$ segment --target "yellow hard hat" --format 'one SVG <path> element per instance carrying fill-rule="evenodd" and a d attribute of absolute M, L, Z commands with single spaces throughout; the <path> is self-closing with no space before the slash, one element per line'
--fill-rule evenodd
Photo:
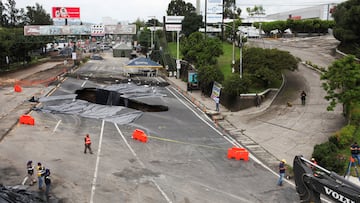
<path fill-rule="evenodd" d="M 280 161 L 286 164 L 286 160 L 284 159 L 283 159 Z"/>

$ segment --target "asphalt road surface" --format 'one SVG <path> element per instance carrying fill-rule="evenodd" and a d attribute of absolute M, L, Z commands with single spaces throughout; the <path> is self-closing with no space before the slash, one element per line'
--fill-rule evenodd
<path fill-rule="evenodd" d="M 206 116 L 187 101 L 173 87 L 143 86 L 154 94 L 134 99 L 151 104 L 162 104 L 168 106 L 169 110 L 161 112 L 140 112 L 140 116 L 126 123 L 117 121 L 113 116 L 121 116 L 139 111 L 121 106 L 111 106 L 105 107 L 88 103 L 71 106 L 72 102 L 79 102 L 71 96 L 78 90 L 84 88 L 102 89 L 115 84 L 113 79 L 101 84 L 91 81 L 98 76 L 111 78 L 121 72 L 121 62 L 106 56 L 104 61 L 90 61 L 76 71 L 82 76 L 67 79 L 52 93 L 46 102 L 39 106 L 40 110 L 30 112 L 36 121 L 36 126 L 18 125 L 1 142 L 0 154 L 2 159 L 7 161 L 7 171 L 16 171 L 20 183 L 22 179 L 22 167 L 25 175 L 25 163 L 29 160 L 39 161 L 52 170 L 53 184 L 51 195 L 64 202 L 175 202 L 299 202 L 298 197 L 293 187 L 287 184 L 282 187 L 276 186 L 277 175 L 262 164 L 254 160 L 240 161 L 227 159 L 227 149 L 237 144 L 232 138 L 223 135 Z M 133 140 L 131 136 L 135 129 L 141 129 L 148 135 L 149 141 L 145 143 Z M 93 154 L 84 154 L 84 136 L 88 132 L 91 137 Z M 55 113 L 47 108 L 56 106 L 59 111 L 65 106 L 72 107 L 64 113 Z M 101 118 L 92 118 L 97 115 L 102 115 Z M 161 82 L 161 78 L 152 78 Z"/>

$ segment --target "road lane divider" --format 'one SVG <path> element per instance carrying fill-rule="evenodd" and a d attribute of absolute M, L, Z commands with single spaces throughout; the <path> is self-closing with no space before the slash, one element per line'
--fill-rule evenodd
<path fill-rule="evenodd" d="M 101 130 L 100 135 L 98 148 L 97 152 L 97 156 L 95 168 L 92 184 L 91 192 L 90 203 L 93 203 L 94 201 L 94 196 L 96 188 L 96 184 L 98 172 L 99 165 L 100 159 L 101 149 L 103 136 L 104 130 L 105 120 L 102 120 Z"/>
<path fill-rule="evenodd" d="M 228 150 L 223 148 L 211 146 L 207 145 L 197 144 L 186 142 L 176 140 L 165 138 L 159 137 L 148 135 L 148 138 L 154 139 L 162 141 L 174 143 L 186 145 L 190 145 L 192 146 L 205 148 L 217 150 L 223 150 L 225 151 Z"/>
<path fill-rule="evenodd" d="M 118 132 L 122 138 L 124 142 L 133 155 L 139 163 L 142 166 L 140 167 L 146 168 L 145 164 L 143 163 L 137 155 L 133 148 L 132 148 L 128 142 L 120 129 L 116 123 L 114 123 L 115 126 Z M 155 185 L 158 190 L 168 203 L 173 203 L 164 191 L 160 186 L 154 179 L 155 178 L 150 178 L 151 182 Z"/>
<path fill-rule="evenodd" d="M 62 121 L 63 120 L 59 120 L 53 130 L 53 134 L 54 134 Z"/>

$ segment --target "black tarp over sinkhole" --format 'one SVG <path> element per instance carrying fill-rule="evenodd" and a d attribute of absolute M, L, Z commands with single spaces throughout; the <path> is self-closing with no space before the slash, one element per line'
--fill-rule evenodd
<path fill-rule="evenodd" d="M 145 103 L 138 100 L 132 99 L 127 97 L 122 93 L 115 91 L 108 90 L 96 88 L 83 88 L 85 89 L 78 90 L 75 92 L 77 95 L 76 99 L 84 100 L 89 102 L 92 103 L 103 105 L 116 106 L 123 106 L 145 112 L 155 112 L 168 111 L 168 107 L 163 105 Z"/>

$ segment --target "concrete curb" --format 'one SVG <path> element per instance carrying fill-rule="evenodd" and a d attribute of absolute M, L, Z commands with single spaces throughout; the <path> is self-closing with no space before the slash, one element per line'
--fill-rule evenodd
<path fill-rule="evenodd" d="M 258 159 L 262 161 L 270 168 L 277 171 L 277 166 L 280 160 L 278 159 L 268 151 L 249 137 L 246 134 L 244 129 L 240 129 L 233 124 L 224 116 L 223 119 L 216 120 L 212 118 L 217 127 L 225 134 L 233 138 L 249 151 Z M 207 106 L 203 104 L 190 94 L 172 81 L 167 78 L 165 78 L 171 85 L 175 86 L 178 91 L 183 95 L 206 113 Z M 283 88 L 285 84 L 285 78 L 283 74 L 283 81 L 280 87 L 277 92 L 270 101 L 266 102 L 266 105 L 262 105 L 262 106 L 259 110 L 246 113 L 249 114 L 253 114 L 265 111 L 269 108 L 280 92 Z"/>

